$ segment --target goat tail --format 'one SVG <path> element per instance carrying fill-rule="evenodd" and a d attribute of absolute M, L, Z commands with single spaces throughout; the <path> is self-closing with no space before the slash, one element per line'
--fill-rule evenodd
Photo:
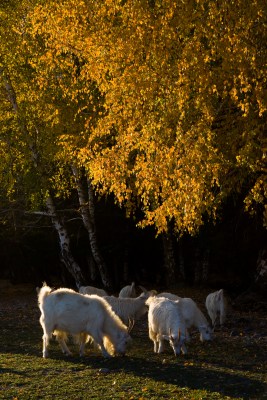
<path fill-rule="evenodd" d="M 44 281 L 43 287 L 38 291 L 38 303 L 41 304 L 42 304 L 45 298 L 51 293 L 52 289 L 49 286 L 48 287 Z"/>

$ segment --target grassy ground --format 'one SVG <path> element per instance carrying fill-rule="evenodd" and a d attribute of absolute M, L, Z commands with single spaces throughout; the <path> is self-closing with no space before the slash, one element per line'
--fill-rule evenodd
<path fill-rule="evenodd" d="M 67 358 L 63 356 L 56 341 L 51 341 L 50 358 L 42 359 L 42 332 L 39 322 L 39 315 L 34 288 L 0 293 L 0 399 L 76 399 L 195 399 L 267 399 L 267 328 L 266 313 L 233 310 L 224 329 L 216 331 L 216 337 L 212 343 L 200 343 L 196 332 L 192 332 L 192 339 L 188 346 L 188 355 L 175 358 L 169 346 L 164 355 L 153 354 L 153 343 L 148 339 L 146 318 L 139 322 L 132 331 L 133 341 L 126 357 L 105 360 L 97 350 L 87 348 L 86 356 L 82 359 L 78 356 L 78 348 L 70 343 L 74 356 Z M 202 305 L 207 292 L 194 292 L 192 288 L 185 292 L 178 292 L 183 296 L 190 295 Z"/>

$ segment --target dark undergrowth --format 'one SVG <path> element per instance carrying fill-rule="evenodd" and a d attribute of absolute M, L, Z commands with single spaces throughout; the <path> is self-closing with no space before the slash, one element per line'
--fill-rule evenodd
<path fill-rule="evenodd" d="M 0 399 L 124 399 L 231 399 L 267 399 L 267 329 L 266 312 L 243 310 L 232 310 L 224 328 L 216 330 L 214 340 L 209 343 L 201 343 L 196 332 L 192 331 L 192 339 L 187 345 L 188 355 L 175 358 L 170 348 L 166 346 L 166 353 L 159 355 L 153 353 L 153 344 L 148 337 L 146 318 L 138 322 L 132 332 L 132 343 L 126 356 L 105 360 L 97 350 L 88 347 L 84 358 L 78 357 L 78 347 L 70 342 L 69 346 L 74 354 L 71 358 L 63 356 L 56 341 L 52 340 L 50 348 L 50 358 L 42 359 L 42 332 L 39 322 L 39 313 L 34 288 L 25 288 L 25 290 L 6 292 L 0 294 Z M 179 295 L 193 297 L 200 305 L 204 303 L 206 292 L 195 291 L 191 288 Z"/>

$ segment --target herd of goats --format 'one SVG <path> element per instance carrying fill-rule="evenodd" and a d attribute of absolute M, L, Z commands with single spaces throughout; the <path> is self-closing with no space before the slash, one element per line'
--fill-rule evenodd
<path fill-rule="evenodd" d="M 162 353 L 164 349 L 164 343 L 168 341 L 176 356 L 181 352 L 186 355 L 187 351 L 185 343 L 189 338 L 189 328 L 194 327 L 199 330 L 201 341 L 212 339 L 212 335 L 217 319 L 223 324 L 226 313 L 226 305 L 223 290 L 221 289 L 208 295 L 205 304 L 213 326 L 212 330 L 206 318 L 195 302 L 190 298 L 182 298 L 174 294 L 165 292 L 159 294 L 153 290 L 149 291 L 139 285 L 142 291 L 141 295 L 136 296 L 135 284 L 125 286 L 120 292 L 118 297 L 108 295 L 104 290 L 89 286 L 81 286 L 78 292 L 68 288 L 52 289 L 44 283 L 41 289 L 37 288 L 38 298 L 38 304 L 41 312 L 40 323 L 43 329 L 43 357 L 47 359 L 49 341 L 54 334 L 64 354 L 72 355 L 66 343 L 69 335 L 73 336 L 80 349 L 80 356 L 84 355 L 86 342 L 92 342 L 100 348 L 104 357 L 110 357 L 114 355 L 124 355 L 128 344 L 131 340 L 130 332 L 136 321 L 148 312 L 148 326 L 149 338 L 154 342 L 154 353 Z"/>

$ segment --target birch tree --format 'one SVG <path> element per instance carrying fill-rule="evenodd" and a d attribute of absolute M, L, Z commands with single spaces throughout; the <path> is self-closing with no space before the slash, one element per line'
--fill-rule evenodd
<path fill-rule="evenodd" d="M 266 224 L 266 38 L 266 9 L 264 0 L 258 0 L 248 3 L 244 0 L 215 2 L 207 1 L 130 1 L 104 0 L 99 2 L 66 0 L 60 3 L 51 0 L 37 6 L 32 16 L 32 34 L 34 38 L 42 37 L 46 46 L 38 63 L 45 83 L 55 68 L 67 67 L 74 55 L 79 61 L 79 75 L 80 91 L 72 85 L 64 87 L 64 92 L 76 102 L 79 95 L 87 99 L 88 106 L 79 112 L 91 110 L 85 118 L 82 139 L 76 137 L 76 156 L 101 193 L 113 193 L 118 203 L 123 206 L 132 214 L 141 206 L 143 214 L 138 226 L 154 225 L 159 233 L 166 231 L 171 219 L 178 235 L 188 232 L 194 235 L 207 219 L 216 219 L 220 214 L 221 205 L 231 195 L 242 192 L 245 206 L 252 209 L 256 204 L 260 205 L 264 224 Z M 93 82 L 96 86 L 104 106 L 97 112 L 91 90 Z M 71 153 L 73 145 L 68 136 L 65 143 Z"/>
<path fill-rule="evenodd" d="M 49 174 L 55 172 L 55 149 L 52 150 L 53 130 L 49 129 L 49 125 L 45 128 L 45 124 L 41 117 L 45 116 L 41 109 L 43 105 L 34 102 L 38 99 L 34 91 L 37 89 L 31 76 L 31 71 L 26 59 L 31 55 L 28 50 L 24 51 L 24 32 L 23 19 L 27 14 L 26 5 L 23 1 L 19 8 L 11 9 L 7 8 L 8 18 L 8 24 L 5 20 L 5 28 L 9 27 L 14 36 L 4 38 L 2 31 L 1 44 L 2 56 L 0 68 L 0 80 L 2 87 L 1 93 L 3 101 L 1 109 L 3 127 L 1 141 L 1 146 L 5 148 L 10 156 L 13 151 L 18 155 L 11 163 L 11 171 L 15 169 L 17 174 L 9 173 L 12 178 L 7 184 L 7 194 L 13 192 L 23 178 L 26 182 L 30 174 L 30 182 L 28 195 L 32 198 L 32 202 L 38 202 L 40 207 L 44 203 L 47 208 L 47 214 L 51 219 L 58 234 L 61 256 L 62 260 L 78 287 L 84 282 L 82 272 L 72 255 L 69 236 L 63 220 L 58 216 L 52 195 L 53 187 L 51 178 Z M 2 159 L 3 172 L 8 166 Z M 18 12 L 20 19 L 15 18 L 14 11 Z M 15 29 L 21 34 L 17 36 Z M 13 54 L 9 53 L 12 47 Z M 40 201 L 35 200 L 37 195 Z M 21 164 L 16 164 L 19 159 Z"/>

